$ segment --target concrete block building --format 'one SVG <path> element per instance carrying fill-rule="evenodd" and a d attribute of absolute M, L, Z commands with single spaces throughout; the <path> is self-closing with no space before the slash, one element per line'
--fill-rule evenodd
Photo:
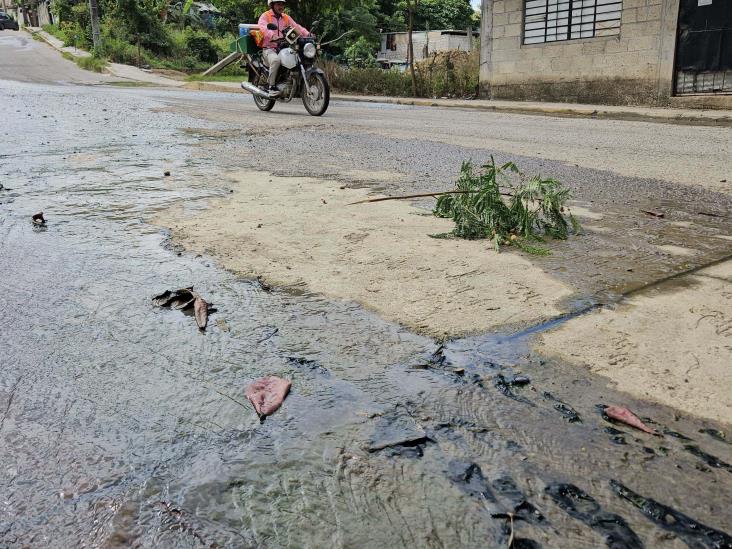
<path fill-rule="evenodd" d="M 732 108 L 732 0 L 483 0 L 482 10 L 480 83 L 482 96 L 499 99 L 653 105 L 686 104 Z"/>
<path fill-rule="evenodd" d="M 415 59 L 417 61 L 428 58 L 432 53 L 451 50 L 457 50 L 470 51 L 479 37 L 478 33 L 470 32 L 474 36 L 468 37 L 468 30 L 435 30 L 431 31 L 413 31 L 413 44 Z M 408 46 L 408 33 L 404 32 L 381 33 L 381 46 L 377 56 L 377 62 L 401 63 L 405 64 L 409 63 Z"/>

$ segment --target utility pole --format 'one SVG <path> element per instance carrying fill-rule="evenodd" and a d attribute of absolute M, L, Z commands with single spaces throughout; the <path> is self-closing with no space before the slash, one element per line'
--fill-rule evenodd
<path fill-rule="evenodd" d="M 493 0 L 482 0 L 482 6 L 480 34 L 480 55 L 479 84 L 479 93 L 481 97 L 491 99 L 492 59 L 493 17 Z"/>
<path fill-rule="evenodd" d="M 100 47 L 101 43 L 99 15 L 98 2 L 97 0 L 89 0 L 91 20 L 92 31 L 93 45 L 95 50 Z"/>
<path fill-rule="evenodd" d="M 419 0 L 407 0 L 408 22 L 408 57 L 412 83 L 412 96 L 417 97 L 416 79 L 414 63 L 415 62 L 414 55 L 413 39 L 414 21 L 414 16 L 419 4 Z"/>

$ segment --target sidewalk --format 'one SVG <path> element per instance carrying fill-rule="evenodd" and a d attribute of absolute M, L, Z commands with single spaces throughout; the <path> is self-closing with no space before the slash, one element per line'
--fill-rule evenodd
<path fill-rule="evenodd" d="M 61 40 L 44 31 L 39 27 L 24 27 L 22 28 L 33 35 L 37 35 L 55 49 L 63 53 L 67 53 L 77 57 L 90 57 L 91 55 L 89 52 L 75 48 L 70 46 L 66 47 Z"/>
<path fill-rule="evenodd" d="M 150 71 L 127 65 L 115 63 L 109 63 L 106 68 L 107 73 L 117 78 L 161 86 L 174 87 L 183 87 L 186 83 L 166 77 L 154 73 Z M 37 27 L 25 27 L 25 30 L 36 36 L 38 36 L 55 49 L 63 53 L 68 53 L 76 57 L 88 57 L 92 55 L 88 52 L 72 47 L 64 47 L 63 42 L 57 38 Z"/>
<path fill-rule="evenodd" d="M 435 99 L 331 94 L 331 100 L 430 107 L 472 109 L 490 112 L 601 119 L 632 120 L 695 125 L 727 126 L 732 128 L 732 110 L 707 110 L 683 108 L 668 108 L 621 106 L 607 106 L 567 103 L 523 102 L 519 101 Z M 248 93 L 235 82 L 183 82 L 132 66 L 114 63 L 110 63 L 107 68 L 108 73 L 118 78 L 161 86 L 181 88 L 203 91 L 238 93 Z M 39 28 L 26 28 L 29 32 L 40 37 L 55 49 L 79 57 L 90 56 L 88 52 L 69 47 L 64 47 L 61 41 Z"/>

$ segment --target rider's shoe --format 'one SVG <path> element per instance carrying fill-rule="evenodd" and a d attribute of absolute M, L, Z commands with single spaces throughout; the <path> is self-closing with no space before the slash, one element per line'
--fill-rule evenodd
<path fill-rule="evenodd" d="M 280 89 L 275 86 L 269 86 L 267 91 L 271 97 L 278 97 L 283 93 Z"/>

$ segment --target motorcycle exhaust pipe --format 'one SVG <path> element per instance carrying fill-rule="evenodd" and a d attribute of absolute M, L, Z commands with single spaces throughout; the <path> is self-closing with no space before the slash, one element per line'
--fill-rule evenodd
<path fill-rule="evenodd" d="M 268 93 L 263 91 L 256 86 L 248 82 L 242 82 L 241 87 L 252 94 L 267 99 L 275 99 Z"/>

